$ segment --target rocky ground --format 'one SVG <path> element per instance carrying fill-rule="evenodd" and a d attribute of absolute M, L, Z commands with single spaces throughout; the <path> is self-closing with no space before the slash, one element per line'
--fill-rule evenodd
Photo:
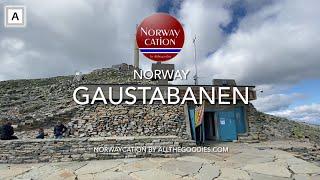
<path fill-rule="evenodd" d="M 285 118 L 275 116 L 260 112 L 255 109 L 252 104 L 250 104 L 247 112 L 248 116 L 250 131 L 250 137 L 244 137 L 245 140 L 252 140 L 252 142 L 257 142 L 265 140 L 290 140 L 309 141 L 320 144 L 320 126 L 314 125 L 310 125 L 305 123 L 289 120 Z"/>
<path fill-rule="evenodd" d="M 273 141 L 262 143 L 253 144 L 235 143 L 227 143 L 213 144 L 210 146 L 220 146 L 229 147 L 229 153 L 196 153 L 176 158 L 156 158 L 134 159 L 107 160 L 99 161 L 69 162 L 38 164 L 4 164 L 0 165 L 0 179 L 52 179 L 56 180 L 63 179 L 151 179 L 157 180 L 170 179 L 199 179 L 203 180 L 208 179 L 226 180 L 231 179 L 284 180 L 288 179 L 305 180 L 307 179 L 316 180 L 320 179 L 320 169 L 319 165 L 298 158 L 293 154 L 278 149 L 278 148 L 298 146 L 312 146 L 312 144 L 286 141 Z"/>
<path fill-rule="evenodd" d="M 34 137 L 37 128 L 42 127 L 51 135 L 52 128 L 55 123 L 57 118 L 65 123 L 70 122 L 70 118 L 79 106 L 75 104 L 72 98 L 72 94 L 74 89 L 79 86 L 79 83 L 102 83 L 125 84 L 150 84 L 155 83 L 154 81 L 140 80 L 133 80 L 133 70 L 118 70 L 110 68 L 102 68 L 104 69 L 99 69 L 87 74 L 82 75 L 82 80 L 79 82 L 74 79 L 74 76 L 63 76 L 40 79 L 18 80 L 0 81 L 0 124 L 8 120 L 19 127 L 16 131 L 18 136 L 22 137 Z"/>

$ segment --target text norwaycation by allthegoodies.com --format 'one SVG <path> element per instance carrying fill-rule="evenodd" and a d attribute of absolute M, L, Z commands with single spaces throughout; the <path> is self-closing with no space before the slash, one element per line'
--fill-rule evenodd
<path fill-rule="evenodd" d="M 225 153 L 229 152 L 229 147 L 225 146 L 218 146 L 208 147 L 204 146 L 186 147 L 176 147 L 168 146 L 170 147 L 164 146 L 134 146 L 122 147 L 104 146 L 100 146 L 98 147 L 94 147 L 93 150 L 96 153 L 126 153 L 130 152 L 141 153 L 141 152 L 146 153 Z"/>

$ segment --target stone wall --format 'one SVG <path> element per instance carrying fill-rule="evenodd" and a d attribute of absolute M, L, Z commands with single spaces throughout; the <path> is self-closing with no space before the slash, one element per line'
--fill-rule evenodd
<path fill-rule="evenodd" d="M 184 105 L 166 105 L 158 104 L 148 105 L 143 105 L 142 102 L 138 102 L 134 105 L 128 105 L 124 104 L 116 105 L 97 103 L 93 105 L 74 106 L 54 115 L 47 118 L 45 122 L 42 123 L 33 121 L 31 126 L 20 124 L 15 134 L 20 139 L 34 139 L 38 132 L 38 128 L 42 127 L 47 135 L 45 138 L 53 138 L 53 129 L 56 122 L 61 121 L 68 127 L 67 137 L 74 138 L 81 137 L 110 137 L 117 136 L 121 137 L 126 136 L 166 136 L 171 135 L 180 137 L 186 139 L 189 137 L 187 133 L 186 124 L 186 118 L 184 112 Z"/>
<path fill-rule="evenodd" d="M 123 136 L 165 136 L 172 135 L 184 138 L 187 138 L 186 126 L 184 110 L 184 105 L 165 105 L 159 104 L 147 105 L 143 105 L 142 102 L 138 102 L 134 105 L 125 105 L 127 104 L 116 105 L 97 103 L 93 105 L 81 106 L 76 114 L 68 125 L 70 132 L 70 137 L 100 137 Z"/>
<path fill-rule="evenodd" d="M 239 137 L 239 140 L 243 142 L 257 142 L 267 140 L 266 132 L 264 130 L 264 126 L 265 122 L 263 118 L 260 118 L 260 114 L 262 114 L 256 110 L 252 104 L 250 104 L 246 107 L 246 111 L 248 122 L 248 128 L 249 128 L 247 137 Z"/>
<path fill-rule="evenodd" d="M 135 151 L 129 151 L 127 147 L 160 147 L 164 148 L 175 147 L 186 147 L 195 146 L 194 141 L 181 139 L 175 136 L 162 136 L 146 137 L 140 136 L 142 137 L 111 137 L 89 138 L 78 138 L 56 139 L 50 139 L 20 140 L 4 141 L 0 140 L 0 163 L 31 163 L 48 162 L 71 161 L 94 160 L 120 158 L 163 157 L 168 157 L 179 156 L 180 153 L 169 151 L 143 152 L 138 149 Z M 115 147 L 120 148 L 126 147 L 128 151 L 98 152 L 94 152 L 94 147 Z"/>
<path fill-rule="evenodd" d="M 71 106 L 71 107 L 63 109 L 58 111 L 53 115 L 54 114 L 49 114 L 45 117 L 43 119 L 35 120 L 31 117 L 29 117 L 27 116 L 24 121 L 19 124 L 18 128 L 26 130 L 27 129 L 37 129 L 41 127 L 43 128 L 48 127 L 54 127 L 58 121 L 65 123 L 69 122 L 72 116 L 73 118 L 78 110 L 78 107 L 76 106 Z"/>

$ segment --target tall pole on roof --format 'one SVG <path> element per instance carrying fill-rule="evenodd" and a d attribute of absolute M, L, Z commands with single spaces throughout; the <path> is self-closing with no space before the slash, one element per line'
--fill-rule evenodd
<path fill-rule="evenodd" d="M 194 78 L 195 84 L 196 85 L 198 85 L 198 73 L 197 64 L 197 60 L 196 45 L 196 34 L 193 39 L 194 51 L 194 56 L 195 70 L 195 74 L 193 78 Z"/>
<path fill-rule="evenodd" d="M 134 40 L 134 67 L 138 69 L 139 69 L 139 51 L 136 40 L 136 34 L 135 32 L 135 37 L 133 38 Z M 136 33 L 137 31 L 138 25 L 136 25 Z"/>

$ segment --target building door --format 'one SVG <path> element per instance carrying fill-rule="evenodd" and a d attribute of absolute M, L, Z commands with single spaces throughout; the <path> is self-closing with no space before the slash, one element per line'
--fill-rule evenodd
<path fill-rule="evenodd" d="M 235 116 L 236 122 L 237 134 L 246 133 L 246 124 L 244 118 L 244 111 L 242 107 L 238 107 L 240 108 L 235 108 Z"/>
<path fill-rule="evenodd" d="M 218 119 L 219 135 L 219 139 L 222 141 L 230 141 L 237 140 L 237 132 L 235 118 L 235 112 L 233 111 L 220 111 L 222 112 L 218 112 Z"/>
<path fill-rule="evenodd" d="M 215 127 L 214 116 L 214 112 L 205 112 L 204 116 L 204 120 L 203 124 L 204 122 L 205 136 L 205 140 L 216 140 L 215 134 L 216 135 Z"/>
<path fill-rule="evenodd" d="M 194 107 L 191 106 L 188 108 L 189 112 L 189 117 L 190 121 L 191 135 L 193 140 L 196 140 L 195 120 L 195 111 Z"/>

